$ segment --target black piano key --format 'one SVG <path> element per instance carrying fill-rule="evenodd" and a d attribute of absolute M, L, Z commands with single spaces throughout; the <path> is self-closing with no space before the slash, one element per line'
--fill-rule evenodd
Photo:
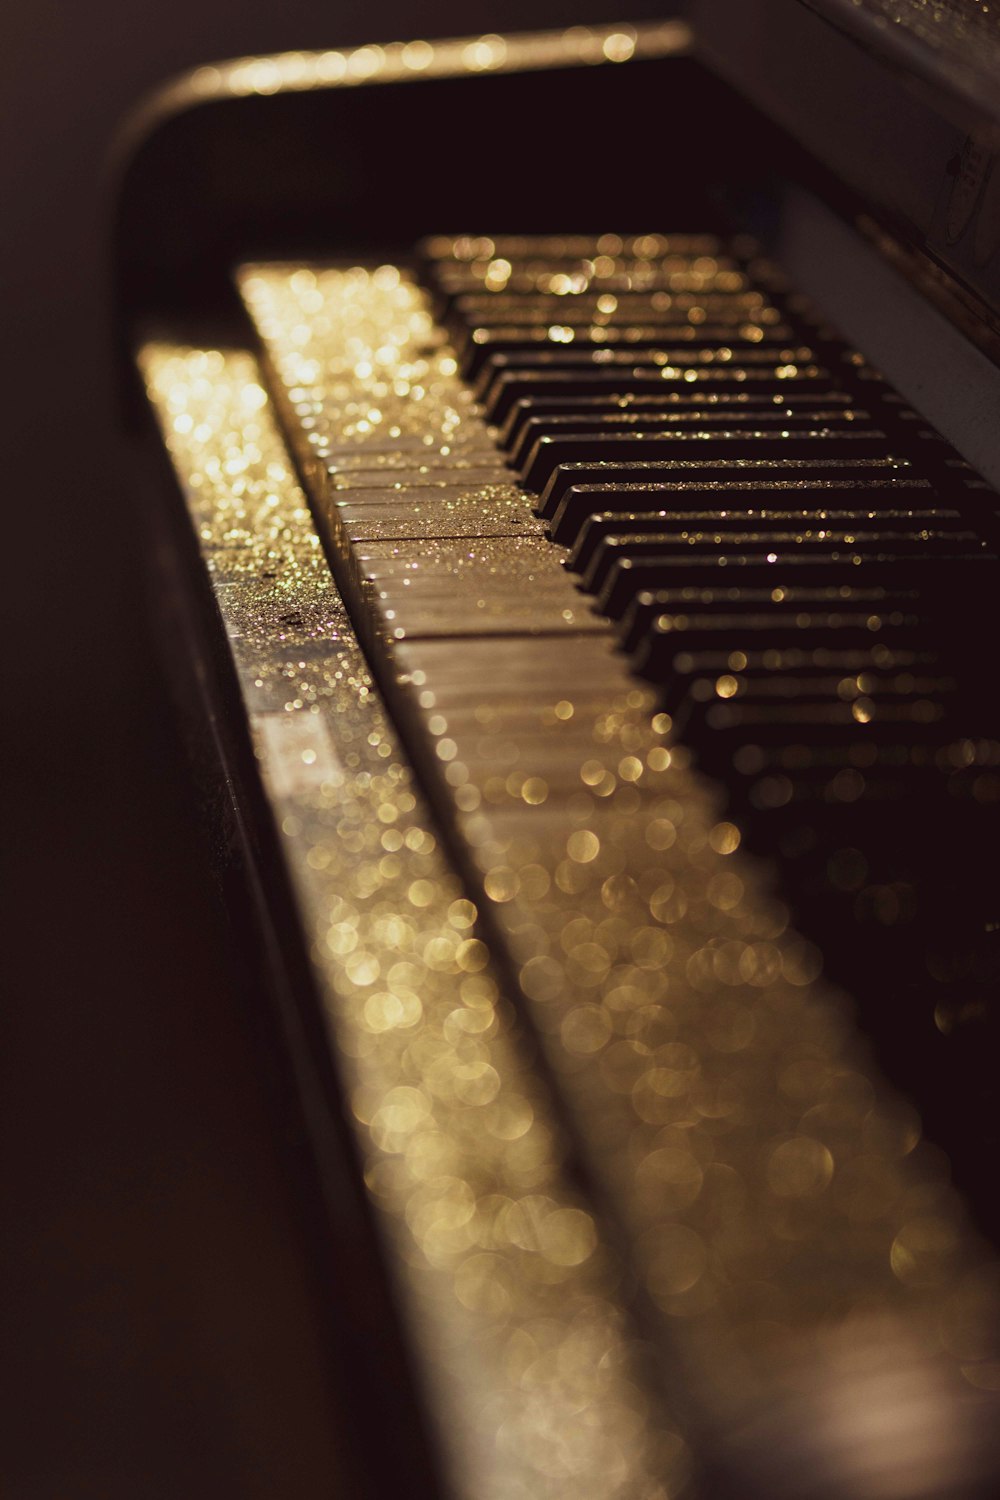
<path fill-rule="evenodd" d="M 679 527 L 722 534 L 751 530 L 754 526 L 773 527 L 785 531 L 801 528 L 803 535 L 830 527 L 842 529 L 849 527 L 855 533 L 875 531 L 887 527 L 894 531 L 923 532 L 930 527 L 939 535 L 960 533 L 966 529 L 957 512 L 940 509 L 919 509 L 851 510 L 745 508 L 737 507 L 722 513 L 710 510 L 665 510 L 642 512 L 601 512 L 590 515 L 583 521 L 573 540 L 565 542 L 569 549 L 569 564 L 575 572 L 585 575 L 601 542 L 611 536 L 652 534 Z"/>
<path fill-rule="evenodd" d="M 936 743 L 941 740 L 946 711 L 943 704 L 928 699 L 914 699 L 880 705 L 836 702 L 829 697 L 800 697 L 787 702 L 763 700 L 745 703 L 715 703 L 706 708 L 699 721 L 698 759 L 731 765 L 735 747 L 743 743 L 786 744 L 815 736 L 827 744 L 856 744 L 862 724 L 866 739 L 898 738 L 903 733 L 909 742 Z"/>
<path fill-rule="evenodd" d="M 577 369 L 503 369 L 497 372 L 490 389 L 482 399 L 486 418 L 501 427 L 515 402 L 525 397 L 542 395 L 581 398 L 603 395 L 625 396 L 660 395 L 670 392 L 740 392 L 749 387 L 771 395 L 782 394 L 791 387 L 825 391 L 829 385 L 829 373 L 816 363 L 801 363 L 793 366 L 731 369 L 726 367 L 678 367 L 643 364 L 606 366 L 598 365 Z"/>
<path fill-rule="evenodd" d="M 556 323 L 548 326 L 482 325 L 461 333 L 455 341 L 464 378 L 474 382 L 483 368 L 501 356 L 513 358 L 543 350 L 571 349 L 582 355 L 597 351 L 635 352 L 637 358 L 646 352 L 662 350 L 665 341 L 672 343 L 671 356 L 688 346 L 704 350 L 732 350 L 738 360 L 749 346 L 763 351 L 772 348 L 777 352 L 793 336 L 786 323 L 773 326 L 748 323 L 718 326 L 710 324 L 624 325 L 572 325 Z"/>
<path fill-rule="evenodd" d="M 875 738 L 921 735 L 931 727 L 941 736 L 957 723 L 956 703 L 966 706 L 958 694 L 921 697 L 899 695 L 859 700 L 852 705 L 838 701 L 835 680 L 827 684 L 787 681 L 789 698 L 762 690 L 754 697 L 724 705 L 682 692 L 674 685 L 673 691 L 664 691 L 661 702 L 672 717 L 675 733 L 694 748 L 696 757 L 705 765 L 714 758 L 725 757 L 727 779 L 734 748 L 751 741 L 767 743 L 776 725 L 778 743 L 809 741 L 815 737 L 828 744 L 832 730 L 839 736 L 845 726 L 856 736 L 860 726 L 866 735 Z M 726 733 L 721 749 L 714 738 L 719 729 Z"/>
<path fill-rule="evenodd" d="M 898 706 L 909 712 L 923 704 L 935 709 L 934 715 L 915 712 L 914 717 L 929 722 L 960 692 L 955 679 L 949 676 L 907 672 L 892 674 L 870 670 L 859 674 L 818 673 L 804 674 L 760 672 L 754 673 L 724 673 L 717 677 L 691 677 L 684 690 L 684 700 L 713 707 L 720 701 L 735 704 L 738 709 L 790 703 L 797 709 L 808 703 L 831 703 L 839 709 L 845 706 L 859 723 L 868 723 L 867 712 L 877 719 L 882 708 L 890 710 Z"/>
<path fill-rule="evenodd" d="M 946 763 L 947 754 L 960 742 L 948 738 L 948 725 L 939 723 L 914 736 L 911 726 L 882 726 L 873 738 L 868 724 L 856 726 L 835 745 L 824 741 L 822 758 L 810 759 L 810 746 L 800 742 L 774 746 L 754 742 L 737 749 L 727 775 L 730 786 L 730 806 L 740 825 L 761 846 L 797 848 L 799 854 L 816 853 L 825 862 L 830 852 L 854 846 L 868 870 L 924 864 L 922 881 L 940 889 L 952 879 L 943 856 L 947 847 L 977 839 L 985 820 L 996 820 L 998 809 L 979 800 L 976 783 L 981 767 L 969 775 Z M 915 799 L 919 799 L 922 829 L 934 828 L 934 843 L 924 856 L 912 840 L 898 839 L 900 817 L 911 818 Z M 743 774 L 734 767 L 747 760 L 767 762 L 763 771 Z M 776 762 L 791 749 L 795 751 L 800 764 L 784 765 Z"/>
<path fill-rule="evenodd" d="M 573 297 L 571 302 L 559 297 L 508 298 L 486 295 L 456 297 L 448 316 L 449 327 L 457 341 L 469 337 L 474 329 L 503 327 L 527 329 L 557 327 L 586 330 L 594 327 L 616 329 L 648 325 L 662 329 L 758 327 L 773 330 L 778 327 L 788 328 L 779 310 L 758 294 L 704 297 L 687 294 L 683 300 L 662 293 L 647 295 Z"/>
<path fill-rule="evenodd" d="M 648 366 L 668 381 L 672 370 L 678 380 L 696 381 L 700 371 L 722 369 L 736 386 L 751 377 L 750 371 L 767 371 L 778 381 L 778 371 L 798 372 L 801 366 L 813 366 L 817 358 L 807 344 L 792 348 L 742 348 L 735 354 L 731 348 L 708 344 L 704 349 L 691 344 L 675 348 L 659 345 L 639 351 L 565 347 L 542 350 L 521 350 L 513 354 L 490 354 L 475 382 L 475 394 L 490 414 L 493 402 L 493 393 L 505 377 L 599 371 L 618 373 L 626 384 L 635 366 Z"/>
<path fill-rule="evenodd" d="M 952 906 L 955 869 L 985 869 L 983 857 L 996 833 L 997 809 L 977 799 L 974 777 L 961 782 L 931 759 L 942 742 L 939 724 L 915 738 L 909 726 L 901 726 L 911 751 L 926 752 L 929 762 L 919 766 L 907 760 L 893 767 L 859 769 L 855 766 L 770 773 L 744 783 L 730 801 L 730 813 L 755 847 L 795 860 L 794 897 L 801 906 L 817 902 L 824 910 L 843 893 L 853 898 L 867 886 L 904 882 L 911 887 L 906 921 L 918 919 L 952 943 L 963 946 L 997 898 L 995 877 L 948 914 L 947 927 L 941 925 L 942 910 Z M 896 739 L 887 724 L 864 748 L 894 748 Z M 861 747 L 848 730 L 841 753 L 856 758 Z M 920 807 L 920 840 L 912 837 L 914 807 Z M 838 914 L 841 934 L 850 929 L 842 909 Z M 869 915 L 855 909 L 854 917 Z"/>
<path fill-rule="evenodd" d="M 568 257 L 587 258 L 598 256 L 641 258 L 648 260 L 672 256 L 696 257 L 721 255 L 727 247 L 717 235 L 701 232 L 677 232 L 620 236 L 616 234 L 510 234 L 483 236 L 473 235 L 431 235 L 420 241 L 416 249 L 422 258 L 433 263 L 474 263 L 498 257 L 522 259 L 529 257 L 564 260 Z"/>
<path fill-rule="evenodd" d="M 791 786 L 802 788 L 802 795 L 815 795 L 815 787 L 827 787 L 844 771 L 862 773 L 864 784 L 898 784 L 901 777 L 917 774 L 948 777 L 958 795 L 972 795 L 974 779 L 983 768 L 1000 768 L 1000 742 L 991 736 L 953 738 L 946 735 L 928 745 L 916 745 L 903 740 L 876 742 L 861 739 L 861 731 L 856 739 L 840 745 L 790 743 L 773 747 L 749 743 L 735 754 L 732 766 L 733 785 L 739 792 L 762 777 L 785 777 Z M 856 778 L 847 778 L 845 789 L 864 790 Z"/>
<path fill-rule="evenodd" d="M 545 519 L 554 520 L 566 492 L 581 485 L 630 484 L 644 488 L 672 482 L 706 485 L 714 481 L 725 487 L 725 481 L 766 484 L 784 480 L 819 483 L 825 480 L 842 485 L 872 480 L 890 483 L 895 479 L 908 477 L 911 467 L 907 459 L 892 455 L 868 458 L 828 457 L 818 445 L 816 458 L 786 458 L 779 442 L 773 446 L 773 458 L 761 452 L 723 458 L 710 456 L 641 461 L 563 463 L 552 473 L 541 494 L 535 511 Z"/>
<path fill-rule="evenodd" d="M 621 484 L 574 484 L 563 494 L 549 520 L 551 538 L 570 547 L 592 515 L 618 510 L 625 513 L 705 509 L 721 513 L 730 508 L 809 508 L 828 512 L 867 510 L 933 509 L 936 504 L 934 493 L 926 480 L 894 475 L 883 480 L 828 481 L 761 478 L 757 481 L 678 481 L 645 485 L 632 482 Z"/>
<path fill-rule="evenodd" d="M 983 858 L 996 837 L 996 800 L 983 799 L 982 765 L 960 769 L 948 760 L 967 741 L 948 740 L 946 722 L 914 735 L 912 725 L 881 725 L 873 738 L 868 724 L 840 736 L 839 746 L 825 741 L 818 754 L 801 741 L 771 746 L 753 743 L 737 748 L 726 771 L 730 814 L 754 847 L 794 861 L 794 898 L 801 908 L 817 903 L 812 919 L 834 915 L 841 934 L 851 929 L 851 915 L 864 921 L 873 912 L 835 910 L 838 897 L 853 899 L 867 888 L 903 881 L 911 886 L 910 914 L 949 945 L 964 946 L 997 901 L 997 878 Z M 955 870 L 981 870 L 984 878 L 954 906 Z M 764 762 L 759 770 L 743 772 L 737 766 Z"/>
<path fill-rule="evenodd" d="M 448 312 L 447 325 L 454 338 L 467 337 L 477 330 L 495 330 L 503 328 L 528 332 L 559 328 L 581 331 L 596 329 L 624 331 L 645 327 L 661 330 L 660 337 L 669 340 L 673 332 L 685 337 L 697 335 L 698 330 L 718 327 L 732 331 L 747 328 L 751 341 L 759 338 L 761 330 L 774 337 L 774 329 L 785 328 L 784 342 L 795 339 L 791 325 L 776 306 L 758 297 L 755 305 L 745 297 L 688 298 L 686 305 L 653 296 L 622 298 L 604 294 L 595 298 L 566 300 L 555 296 L 529 299 L 478 298 L 474 307 L 468 297 L 456 299 Z"/>
<path fill-rule="evenodd" d="M 529 421 L 537 420 L 540 424 L 563 417 L 584 422 L 603 415 L 714 412 L 737 414 L 746 411 L 763 413 L 783 409 L 790 415 L 830 409 L 850 410 L 854 401 L 849 393 L 831 390 L 806 391 L 784 388 L 776 393 L 749 391 L 716 392 L 712 391 L 658 391 L 649 396 L 616 392 L 600 395 L 566 397 L 541 395 L 524 397 L 515 402 L 499 434 L 501 444 L 507 452 L 514 452 L 520 445 L 524 428 Z"/>
<path fill-rule="evenodd" d="M 540 437 L 535 444 L 520 473 L 527 488 L 547 496 L 547 485 L 552 476 L 563 464 L 612 464 L 619 460 L 636 463 L 673 458 L 694 461 L 704 458 L 764 459 L 776 453 L 787 459 L 808 459 L 815 454 L 831 459 L 879 459 L 886 453 L 887 439 L 882 432 L 862 426 L 840 425 L 757 428 L 752 423 L 744 427 L 701 430 L 650 430 Z"/>
<path fill-rule="evenodd" d="M 721 345 L 714 339 L 706 339 L 701 346 L 697 340 L 684 338 L 674 346 L 666 338 L 645 347 L 639 357 L 630 351 L 565 344 L 546 348 L 534 348 L 525 343 L 508 354 L 501 350 L 491 353 L 475 389 L 480 396 L 489 388 L 490 380 L 510 369 L 582 369 L 594 365 L 625 369 L 639 362 L 664 368 L 669 365 L 684 369 L 712 365 L 723 365 L 735 369 L 761 366 L 811 365 L 816 359 L 816 350 L 808 344 L 780 344 L 757 348 L 752 345 Z"/>
<path fill-rule="evenodd" d="M 854 618 L 864 627 L 858 643 L 869 646 L 883 619 L 898 615 L 900 621 L 917 607 L 917 593 L 913 590 L 890 593 L 885 587 L 856 585 L 751 587 L 715 582 L 708 586 L 681 586 L 639 591 L 621 620 L 622 643 L 628 652 L 634 651 L 661 620 L 674 622 L 661 627 L 666 631 L 695 630 L 699 621 L 705 620 L 709 649 L 719 645 L 719 630 L 735 630 L 741 623 L 759 633 L 772 621 L 786 647 L 785 631 L 798 628 L 797 621 L 828 620 L 830 630 Z M 753 644 L 762 647 L 767 644 L 763 635 L 758 633 Z"/>
<path fill-rule="evenodd" d="M 751 700 L 764 694 L 776 699 L 806 696 L 834 697 L 849 702 L 870 699 L 910 697 L 952 697 L 961 689 L 953 676 L 946 675 L 939 652 L 869 647 L 866 651 L 801 647 L 784 651 L 676 652 L 662 681 L 666 704 L 710 704 L 718 700 Z"/>
<path fill-rule="evenodd" d="M 652 252 L 624 248 L 610 254 L 598 249 L 596 240 L 587 245 L 580 236 L 571 248 L 556 248 L 557 240 L 522 241 L 520 249 L 498 247 L 501 242 L 495 242 L 493 251 L 469 257 L 427 255 L 431 274 L 438 280 L 468 280 L 475 284 L 482 282 L 509 282 L 513 276 L 572 276 L 598 283 L 619 276 L 647 279 L 670 274 L 690 275 L 708 283 L 722 273 L 734 270 L 739 262 L 718 243 L 710 252 L 695 251 L 690 244 L 671 239 Z M 554 290 L 563 291 L 560 281 Z"/>
<path fill-rule="evenodd" d="M 726 671 L 713 675 L 675 673 L 664 685 L 667 705 L 679 726 L 677 716 L 685 712 L 691 715 L 706 713 L 719 702 L 733 703 L 738 707 L 792 704 L 797 707 L 812 702 L 845 705 L 854 712 L 859 706 L 876 719 L 883 708 L 925 702 L 944 713 L 944 705 L 954 701 L 960 690 L 953 676 L 941 675 L 938 662 L 939 673 L 889 672 L 872 667 L 858 673 L 822 671 Z M 867 723 L 864 717 L 857 721 Z"/>
<path fill-rule="evenodd" d="M 737 269 L 721 269 L 712 274 L 677 265 L 654 270 L 621 267 L 603 274 L 595 274 L 577 266 L 555 267 L 540 265 L 533 268 L 518 268 L 502 279 L 491 277 L 487 268 L 479 272 L 450 268 L 438 271 L 430 278 L 442 314 L 446 314 L 453 299 L 461 295 L 491 292 L 497 295 L 557 295 L 568 302 L 571 297 L 582 294 L 667 293 L 722 294 L 745 292 L 751 288 L 750 278 Z"/>
<path fill-rule="evenodd" d="M 855 679 L 867 673 L 912 673 L 931 669 L 942 660 L 940 653 L 930 649 L 916 650 L 879 644 L 845 648 L 841 645 L 797 645 L 781 649 L 679 650 L 672 660 L 672 673 L 679 678 L 704 678 L 714 681 L 731 674 L 737 681 L 765 675 L 773 679 L 804 673 L 836 674 L 839 679 L 847 676 Z"/>
<path fill-rule="evenodd" d="M 661 612 L 643 629 L 633 631 L 629 650 L 635 670 L 653 682 L 662 683 L 674 673 L 677 658 L 694 650 L 710 650 L 724 646 L 746 651 L 781 650 L 803 641 L 836 640 L 843 647 L 861 649 L 873 640 L 918 651 L 931 637 L 926 617 L 911 610 L 895 609 L 880 613 L 799 611 L 782 616 L 757 612 L 742 616 L 722 612 L 694 614 Z"/>
<path fill-rule="evenodd" d="M 591 313 L 633 309 L 661 312 L 673 311 L 684 316 L 690 308 L 706 316 L 716 307 L 756 310 L 772 305 L 770 295 L 759 289 L 708 291 L 678 291 L 664 290 L 642 291 L 624 290 L 616 294 L 596 287 L 567 296 L 551 292 L 532 292 L 526 293 L 485 291 L 481 288 L 457 295 L 452 306 L 454 314 L 470 320 L 504 309 L 516 315 L 560 310 L 567 316 L 585 316 Z"/>
<path fill-rule="evenodd" d="M 966 531 L 942 532 L 926 527 L 912 533 L 882 527 L 859 533 L 823 522 L 812 528 L 779 531 L 764 524 L 754 528 L 728 531 L 718 528 L 681 530 L 677 529 L 605 535 L 598 541 L 582 579 L 584 590 L 601 596 L 611 572 L 625 561 L 636 566 L 647 560 L 661 559 L 668 568 L 667 558 L 677 557 L 682 566 L 691 558 L 707 558 L 722 567 L 744 569 L 755 566 L 772 566 L 775 558 L 793 556 L 800 564 L 813 557 L 824 559 L 824 566 L 857 569 L 865 556 L 878 556 L 889 568 L 913 558 L 932 560 L 946 552 L 951 559 L 974 560 L 985 548 L 975 535 Z"/>
<path fill-rule="evenodd" d="M 868 413 L 857 408 L 829 405 L 804 412 L 772 402 L 753 408 L 701 405 L 671 410 L 627 409 L 576 412 L 550 416 L 530 415 L 520 424 L 516 441 L 506 445 L 511 467 L 524 470 L 536 445 L 540 439 L 667 431 L 706 430 L 744 426 L 790 431 L 821 427 L 835 430 L 857 426 L 870 431 L 873 426 Z"/>
<path fill-rule="evenodd" d="M 820 585 L 836 584 L 847 573 L 859 580 L 880 581 L 891 587 L 913 586 L 921 574 L 920 583 L 938 593 L 960 598 L 962 590 L 972 585 L 967 571 L 973 562 L 982 565 L 996 561 L 995 553 L 942 552 L 932 547 L 901 557 L 895 549 L 881 551 L 867 544 L 863 547 L 838 551 L 788 549 L 768 554 L 763 551 L 722 560 L 708 551 L 694 553 L 680 547 L 660 555 L 633 559 L 625 555 L 615 560 L 597 597 L 598 608 L 612 619 L 620 619 L 632 597 L 645 590 L 683 582 L 707 584 L 724 574 L 752 587 L 766 587 L 768 582 Z M 950 568 L 960 563 L 960 579 Z"/>

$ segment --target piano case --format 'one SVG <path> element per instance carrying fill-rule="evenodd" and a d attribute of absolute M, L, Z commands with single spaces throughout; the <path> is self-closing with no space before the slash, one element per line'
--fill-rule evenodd
<path fill-rule="evenodd" d="M 149 531 L 164 651 L 218 819 L 220 862 L 246 944 L 271 996 L 329 1311 L 330 1353 L 345 1373 L 357 1492 L 490 1500 L 994 1496 L 1000 1486 L 995 1196 L 998 897 L 992 826 L 1000 791 L 991 603 L 998 539 L 1000 246 L 996 25 L 981 6 L 699 1 L 686 21 L 251 58 L 201 68 L 154 95 L 120 141 L 112 260 L 125 429 Z"/>

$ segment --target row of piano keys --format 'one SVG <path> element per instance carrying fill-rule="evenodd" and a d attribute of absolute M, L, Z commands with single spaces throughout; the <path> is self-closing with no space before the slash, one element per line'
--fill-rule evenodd
<path fill-rule="evenodd" d="M 992 617 L 998 519 L 996 496 L 941 439 L 742 242 L 728 248 L 706 238 L 642 236 L 632 241 L 431 240 L 424 247 L 426 274 L 439 312 L 506 458 L 596 609 L 614 621 L 635 670 L 655 686 L 679 736 L 726 789 L 732 816 L 754 848 L 779 859 L 796 914 L 856 996 L 888 1066 L 913 1091 L 959 1156 L 984 1158 L 997 1137 L 991 1075 L 976 1032 L 1000 976 L 1000 896 L 996 874 L 1000 765 Z M 972 1020 L 971 1031 L 947 1048 L 941 1040 Z"/>
<path fill-rule="evenodd" d="M 944 1181 L 910 1159 L 917 1134 L 865 1073 L 836 999 L 788 922 L 787 901 L 816 932 L 829 925 L 828 967 L 853 975 L 864 1018 L 909 1089 L 924 1063 L 937 1064 L 950 1000 L 989 980 L 979 907 L 950 880 L 953 862 L 988 834 L 995 749 L 955 639 L 956 613 L 988 575 L 991 497 L 970 472 L 746 253 L 704 239 L 643 237 L 642 245 L 461 241 L 426 247 L 425 272 L 439 322 L 418 287 L 394 268 L 246 267 L 240 286 L 268 354 L 275 399 L 306 471 L 341 589 L 480 917 L 487 948 L 507 966 L 596 1181 L 659 1317 L 657 1340 L 738 1449 L 719 1447 L 750 1492 L 930 1495 L 921 1429 L 964 1482 L 982 1471 L 981 1431 L 960 1455 L 947 1449 L 964 1403 L 916 1330 L 949 1326 L 964 1295 L 968 1247 Z M 781 857 L 784 903 L 743 851 L 745 843 Z M 929 967 L 925 947 L 938 935 L 958 954 L 954 972 Z M 860 1439 L 870 1402 L 881 1415 Z M 712 779 L 688 774 L 692 754 Z"/>

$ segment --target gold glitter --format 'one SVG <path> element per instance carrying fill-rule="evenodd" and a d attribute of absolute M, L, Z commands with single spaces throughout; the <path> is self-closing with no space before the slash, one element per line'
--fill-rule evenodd
<path fill-rule="evenodd" d="M 426 810 L 354 638 L 250 356 L 160 344 L 143 349 L 142 368 L 206 559 L 243 693 L 259 761 L 309 936 L 373 1203 L 381 1217 L 415 1352 L 432 1393 L 439 1440 L 455 1495 L 474 1500 L 577 1500 L 667 1500 L 686 1472 L 683 1445 L 651 1412 L 641 1360 L 613 1290 L 615 1267 L 590 1208 L 569 1185 L 553 1111 L 522 1050 L 513 1016 L 477 927 L 478 911 L 440 850 Z"/>
<path fill-rule="evenodd" d="M 199 68 L 167 84 L 149 101 L 135 128 L 143 133 L 163 117 L 202 102 L 247 96 L 402 83 L 488 72 L 512 73 L 611 63 L 684 54 L 691 44 L 691 32 L 681 20 L 669 20 L 627 28 L 574 26 L 565 30 L 501 36 L 495 34 L 430 42 L 423 40 L 363 46 L 352 50 L 302 51 L 239 58 Z"/>

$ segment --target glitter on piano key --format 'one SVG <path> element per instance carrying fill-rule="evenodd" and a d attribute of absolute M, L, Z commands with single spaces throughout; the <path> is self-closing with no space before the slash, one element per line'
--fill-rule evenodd
<path fill-rule="evenodd" d="M 614 1289 L 620 1273 L 589 1208 L 568 1182 L 560 1127 L 519 1041 L 519 1028 L 477 929 L 478 910 L 445 860 L 330 576 L 321 561 L 316 533 L 249 355 L 152 344 L 143 351 L 143 369 L 196 529 L 204 540 L 212 578 L 292 875 L 299 893 L 372 1199 L 381 1211 L 395 1277 L 411 1320 L 415 1356 L 437 1392 L 441 1442 L 456 1494 L 470 1500 L 572 1500 L 589 1491 L 607 1500 L 663 1500 L 682 1489 L 687 1467 L 684 1445 L 645 1393 L 645 1358 Z M 336 753 L 322 760 L 323 735 L 294 732 L 302 722 L 324 724 Z"/>
<path fill-rule="evenodd" d="M 919 1364 L 944 1392 L 958 1371 L 937 1363 L 952 1304 L 970 1295 L 995 1328 L 995 1292 L 982 1283 L 978 1248 L 909 1113 L 867 1072 L 841 999 L 820 974 L 817 952 L 790 928 L 787 908 L 768 895 L 708 785 L 696 774 L 651 693 L 609 708 L 608 697 L 634 684 L 621 664 L 588 653 L 584 680 L 575 677 L 567 644 L 554 660 L 516 638 L 404 641 L 382 663 L 399 715 L 420 739 L 430 710 L 447 719 L 449 756 L 426 767 L 430 785 L 454 813 L 454 831 L 476 872 L 516 972 L 529 1016 L 587 1149 L 589 1164 L 634 1244 L 640 1278 L 660 1316 L 662 1337 L 707 1408 L 751 1429 L 775 1410 L 792 1411 L 807 1370 L 816 1370 L 815 1399 L 828 1420 L 845 1390 L 836 1347 L 876 1360 L 899 1343 L 912 1352 L 900 1365 L 886 1353 L 885 1379 Z M 612 293 L 652 272 L 618 264 L 522 269 L 512 249 L 509 290 L 579 295 L 593 282 Z M 955 1228 L 923 1283 L 902 1281 L 890 1262 L 896 1235 L 923 1214 Z M 299 318 L 293 298 L 265 333 L 279 367 Z M 449 264 L 441 278 L 453 289 L 483 290 L 488 263 Z M 691 1158 L 695 1166 L 677 1165 L 677 1191 L 660 1190 L 657 1170 L 663 1150 Z M 886 490 L 906 466 L 892 456 L 861 462 Z M 330 327 L 313 335 L 323 359 L 340 357 L 342 332 Z M 882 1186 L 873 1218 L 859 1187 L 869 1170 Z M 548 785 L 544 804 L 526 804 L 521 790 L 535 776 Z M 578 833 L 595 842 L 591 859 L 572 859 L 568 846 Z M 753 474 L 753 460 L 716 466 L 727 490 L 729 474 Z M 726 277 L 716 266 L 670 272 L 666 278 Z M 801 357 L 790 349 L 779 378 L 798 381 Z M 275 282 L 274 300 L 287 297 L 282 271 L 255 270 Z M 371 594 L 359 597 L 360 617 L 371 628 Z M 480 420 L 471 408 L 462 417 L 478 438 Z M 556 702 L 572 703 L 568 719 L 551 712 Z M 337 421 L 339 396 L 333 389 L 328 410 Z"/>

